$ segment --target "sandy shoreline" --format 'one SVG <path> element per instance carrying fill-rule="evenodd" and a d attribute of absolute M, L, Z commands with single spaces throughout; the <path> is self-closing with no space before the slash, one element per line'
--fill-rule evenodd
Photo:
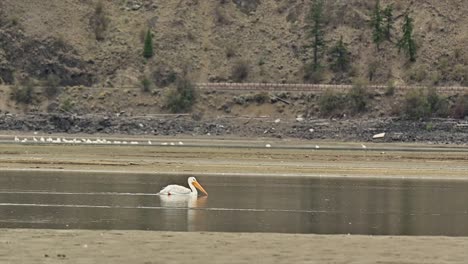
<path fill-rule="evenodd" d="M 350 236 L 342 235 L 334 236 L 291 234 L 249 233 L 237 233 L 185 232 L 123 231 L 54 230 L 0 229 L 0 263 L 146 263 L 276 263 L 354 263 L 358 264 L 373 263 L 432 263 L 436 264 L 453 263 L 465 264 L 468 259 L 468 238 L 438 237 L 394 237 Z"/>

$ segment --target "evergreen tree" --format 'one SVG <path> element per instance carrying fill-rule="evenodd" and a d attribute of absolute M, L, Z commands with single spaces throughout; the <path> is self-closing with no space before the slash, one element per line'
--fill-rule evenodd
<path fill-rule="evenodd" d="M 312 39 L 313 59 L 312 68 L 313 72 L 319 70 L 320 66 L 320 60 L 322 56 L 324 48 L 325 48 L 324 33 L 323 29 L 324 25 L 323 16 L 323 12 L 324 0 L 315 0 L 312 6 L 309 17 L 309 22 L 311 26 L 310 35 Z"/>
<path fill-rule="evenodd" d="M 331 68 L 335 71 L 339 71 L 344 72 L 348 70 L 350 62 L 349 57 L 349 52 L 343 42 L 343 38 L 341 35 L 340 39 L 332 49 L 331 48 L 330 54 L 332 58 L 333 62 L 331 66 Z"/>
<path fill-rule="evenodd" d="M 380 49 L 380 45 L 384 39 L 383 20 L 382 13 L 380 7 L 380 0 L 376 0 L 376 2 L 374 10 L 372 16 L 371 24 L 373 29 L 373 41 L 376 45 L 378 50 Z"/>
<path fill-rule="evenodd" d="M 389 5 L 382 11 L 385 22 L 384 28 L 383 30 L 383 34 L 388 42 L 389 41 L 391 40 L 391 32 L 393 29 L 393 22 L 394 24 L 393 15 L 393 6 L 391 5 Z"/>
<path fill-rule="evenodd" d="M 413 19 L 408 15 L 410 14 L 406 14 L 402 28 L 403 34 L 402 38 L 400 40 L 397 45 L 400 52 L 402 48 L 408 56 L 411 62 L 417 61 L 416 60 L 416 44 L 413 38 Z"/>
<path fill-rule="evenodd" d="M 146 58 L 151 58 L 154 54 L 153 48 L 153 44 L 152 35 L 149 29 L 148 29 L 147 33 L 145 37 L 144 43 L 144 47 L 143 56 Z"/>

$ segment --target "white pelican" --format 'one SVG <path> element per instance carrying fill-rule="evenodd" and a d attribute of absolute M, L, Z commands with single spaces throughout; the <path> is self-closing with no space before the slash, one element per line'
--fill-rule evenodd
<path fill-rule="evenodd" d="M 198 194 L 197 189 L 198 189 L 206 195 L 208 195 L 208 194 L 204 189 L 198 182 L 195 177 L 189 177 L 188 180 L 188 184 L 190 188 L 190 189 L 183 186 L 177 185 L 169 185 L 165 187 L 158 193 L 156 194 L 161 195 L 190 195 L 197 196 Z"/>

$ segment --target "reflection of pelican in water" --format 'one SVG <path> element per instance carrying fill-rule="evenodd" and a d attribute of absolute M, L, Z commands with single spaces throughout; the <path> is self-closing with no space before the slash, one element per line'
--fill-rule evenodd
<path fill-rule="evenodd" d="M 208 195 L 208 194 L 195 178 L 196 177 L 189 177 L 188 180 L 188 184 L 190 188 L 190 189 L 183 186 L 177 185 L 169 185 L 162 189 L 158 194 L 159 195 L 173 195 L 196 196 L 198 195 L 197 189 L 198 189 L 205 194 Z"/>
<path fill-rule="evenodd" d="M 204 216 L 203 210 L 198 210 L 198 208 L 205 208 L 207 200 L 207 196 L 198 197 L 193 195 L 159 195 L 160 203 L 164 210 L 161 210 L 162 215 L 158 220 L 164 223 L 164 230 L 181 231 L 197 231 L 206 230 L 206 220 Z"/>

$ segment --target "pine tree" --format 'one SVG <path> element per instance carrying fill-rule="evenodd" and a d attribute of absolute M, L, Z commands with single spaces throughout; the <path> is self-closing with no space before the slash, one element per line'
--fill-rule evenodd
<path fill-rule="evenodd" d="M 348 70 L 350 62 L 349 57 L 349 52 L 346 47 L 343 41 L 343 37 L 341 35 L 340 39 L 332 49 L 331 48 L 330 54 L 332 58 L 333 62 L 331 66 L 331 68 L 335 71 L 339 71 L 344 72 Z"/>
<path fill-rule="evenodd" d="M 371 23 L 373 30 L 373 41 L 376 45 L 378 50 L 380 49 L 380 45 L 384 39 L 383 20 L 382 13 L 380 7 L 380 1 L 376 0 L 376 2 L 372 17 Z"/>
<path fill-rule="evenodd" d="M 402 48 L 408 56 L 411 62 L 417 61 L 416 60 L 416 53 L 417 51 L 416 44 L 413 38 L 413 19 L 408 15 L 410 14 L 406 14 L 402 28 L 403 34 L 402 38 L 400 40 L 397 45 L 400 52 Z"/>
<path fill-rule="evenodd" d="M 146 58 L 150 58 L 154 55 L 153 46 L 152 35 L 149 29 L 148 29 L 147 33 L 145 37 L 144 43 L 144 47 L 143 56 Z"/>
<path fill-rule="evenodd" d="M 384 28 L 383 30 L 383 34 L 388 42 L 389 41 L 391 40 L 391 32 L 393 29 L 393 22 L 394 24 L 393 15 L 393 6 L 391 5 L 389 5 L 382 11 L 385 22 Z"/>
<path fill-rule="evenodd" d="M 323 29 L 324 25 L 323 16 L 323 12 L 324 0 L 315 0 L 311 8 L 309 20 L 311 25 L 310 36 L 312 38 L 313 58 L 312 69 L 315 71 L 319 70 L 320 66 L 320 60 L 322 56 L 324 48 L 325 48 L 324 33 Z"/>

